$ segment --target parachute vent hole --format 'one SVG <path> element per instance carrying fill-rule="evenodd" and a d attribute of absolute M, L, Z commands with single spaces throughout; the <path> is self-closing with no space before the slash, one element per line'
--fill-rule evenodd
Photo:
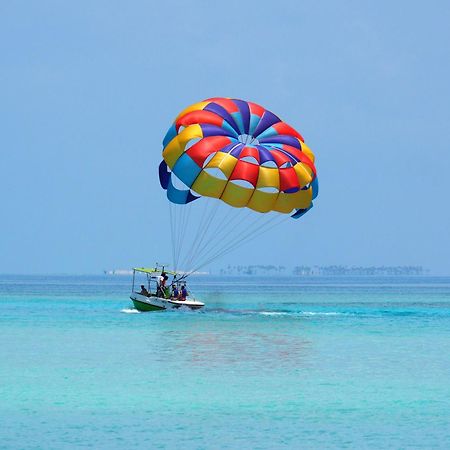
<path fill-rule="evenodd" d="M 248 134 L 242 134 L 238 136 L 238 138 L 239 142 L 243 143 L 243 144 L 255 146 L 255 145 L 259 145 L 259 141 L 255 136 Z"/>

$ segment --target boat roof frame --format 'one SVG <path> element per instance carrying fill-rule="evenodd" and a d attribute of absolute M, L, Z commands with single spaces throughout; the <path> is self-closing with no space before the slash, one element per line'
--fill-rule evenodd
<path fill-rule="evenodd" d="M 174 275 L 174 276 L 178 274 L 177 272 L 164 269 L 164 267 L 160 269 L 156 268 L 147 268 L 142 267 L 138 268 L 133 268 L 133 271 L 136 272 L 140 272 L 148 274 L 160 273 L 164 272 L 167 274 Z"/>

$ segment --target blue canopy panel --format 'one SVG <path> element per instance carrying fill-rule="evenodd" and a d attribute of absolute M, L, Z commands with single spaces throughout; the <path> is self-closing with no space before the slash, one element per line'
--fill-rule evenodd
<path fill-rule="evenodd" d="M 169 142 L 176 136 L 177 136 L 177 131 L 175 123 L 171 125 L 164 138 L 163 143 L 163 147 L 166 147 Z"/>
<path fill-rule="evenodd" d="M 315 177 L 310 186 L 311 186 L 312 192 L 312 200 L 313 200 L 317 197 L 319 189 L 318 179 L 319 178 Z M 301 209 L 296 210 L 296 211 L 291 217 L 295 219 L 299 219 L 301 217 L 313 207 L 313 203 L 312 202 L 309 208 Z"/>
<path fill-rule="evenodd" d="M 312 197 L 313 201 L 318 195 L 319 191 L 319 185 L 317 175 L 312 182 L 311 184 L 312 190 Z"/>
<path fill-rule="evenodd" d="M 170 179 L 170 172 L 167 165 L 164 160 L 160 162 L 159 169 L 159 178 L 161 186 L 164 190 L 167 190 L 169 181 Z"/>
<path fill-rule="evenodd" d="M 167 198 L 173 203 L 183 205 L 191 202 L 199 198 L 191 193 L 190 190 L 181 190 L 175 187 L 172 182 L 171 177 L 171 173 L 168 169 L 167 164 L 163 160 L 159 166 L 159 175 L 160 183 L 162 187 L 167 193 Z"/>
<path fill-rule="evenodd" d="M 300 209 L 296 210 L 296 212 L 292 215 L 290 216 L 294 219 L 298 219 L 308 212 L 313 206 L 313 204 L 310 204 L 312 205 L 308 208 L 304 209 Z"/>

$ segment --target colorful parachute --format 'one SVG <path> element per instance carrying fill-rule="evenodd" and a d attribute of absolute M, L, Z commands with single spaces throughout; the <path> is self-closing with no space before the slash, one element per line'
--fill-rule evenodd
<path fill-rule="evenodd" d="M 236 99 L 218 97 L 209 99 L 190 106 L 180 113 L 168 131 L 163 142 L 163 158 L 159 170 L 161 186 L 166 190 L 169 201 L 180 205 L 189 203 L 203 196 L 218 199 L 234 207 L 245 207 L 260 213 L 274 212 L 289 214 L 298 219 L 312 207 L 312 200 L 318 195 L 318 184 L 313 154 L 299 133 L 273 113 L 254 103 Z M 175 177 L 182 182 L 184 188 L 177 187 L 174 182 Z"/>

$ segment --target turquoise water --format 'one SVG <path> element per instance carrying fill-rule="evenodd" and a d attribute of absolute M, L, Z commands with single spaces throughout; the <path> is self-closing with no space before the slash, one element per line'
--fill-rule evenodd
<path fill-rule="evenodd" d="M 261 278 L 197 278 L 190 283 L 197 296 L 207 304 L 205 311 L 136 313 L 128 299 L 130 280 L 126 277 L 49 277 L 1 276 L 0 287 L 0 449 L 122 448 L 261 448 L 450 448 L 450 278 L 308 278 L 265 279 Z"/>

